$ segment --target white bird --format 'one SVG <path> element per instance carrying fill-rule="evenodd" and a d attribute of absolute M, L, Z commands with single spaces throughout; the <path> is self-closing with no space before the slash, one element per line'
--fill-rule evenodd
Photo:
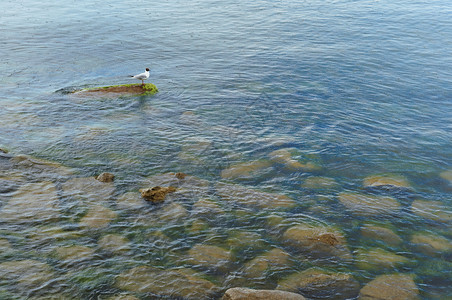
<path fill-rule="evenodd" d="M 146 68 L 145 72 L 135 75 L 130 75 L 130 77 L 137 79 L 142 81 L 142 85 L 144 85 L 144 80 L 148 79 L 149 77 L 149 68 Z"/>

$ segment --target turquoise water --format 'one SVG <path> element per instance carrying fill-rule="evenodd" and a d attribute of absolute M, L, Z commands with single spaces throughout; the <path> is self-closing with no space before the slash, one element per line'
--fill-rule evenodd
<path fill-rule="evenodd" d="M 338 228 L 345 236 L 348 246 L 356 259 L 363 250 L 378 247 L 409 258 L 409 262 L 385 269 L 365 268 L 356 263 L 333 265 L 332 271 L 350 272 L 363 287 L 378 275 L 398 273 L 413 274 L 422 299 L 446 299 L 451 293 L 451 247 L 452 91 L 452 6 L 448 1 L 220 1 L 205 0 L 188 2 L 173 0 L 153 4 L 148 1 L 5 1 L 0 2 L 0 106 L 0 146 L 15 154 L 20 153 L 58 162 L 75 170 L 75 177 L 89 177 L 108 170 L 116 175 L 114 200 L 128 192 L 137 192 L 149 176 L 171 172 L 183 172 L 209 182 L 206 196 L 222 204 L 216 183 L 223 182 L 288 196 L 296 202 L 295 206 L 285 210 L 258 207 L 244 217 L 240 214 L 241 206 L 222 207 L 226 223 L 219 220 L 208 225 L 218 236 L 206 239 L 173 233 L 170 226 L 189 228 L 196 218 L 191 214 L 171 225 L 161 224 L 154 226 L 169 236 L 176 254 L 160 265 L 155 255 L 141 255 L 141 250 L 159 248 L 137 234 L 147 227 L 134 228 L 133 214 L 109 203 L 120 215 L 109 230 L 128 237 L 135 252 L 133 257 L 109 257 L 108 267 L 99 262 L 99 278 L 90 285 L 75 285 L 74 297 L 91 298 L 113 295 L 119 291 L 114 279 L 127 267 L 110 267 L 116 264 L 132 267 L 140 264 L 179 267 L 178 259 L 198 242 L 234 249 L 223 238 L 232 237 L 237 230 L 260 234 L 267 250 L 272 246 L 283 247 L 298 264 L 266 278 L 266 283 L 250 281 L 250 287 L 274 288 L 288 274 L 306 269 L 306 264 L 281 241 L 281 234 L 267 229 L 268 221 L 277 214 L 284 229 L 305 219 Z M 126 75 L 139 73 L 151 67 L 151 81 L 161 92 L 152 96 L 93 98 L 64 93 L 69 90 L 133 82 Z M 340 201 L 341 192 L 391 196 L 401 205 L 396 214 L 361 215 Z M 35 253 L 35 249 L 19 243 L 21 253 L 3 257 L 2 261 L 14 261 L 17 257 L 44 260 L 59 271 L 65 282 L 84 273 Z M 369 223 L 392 229 L 404 241 L 396 246 L 366 238 L 361 231 Z M 402 178 L 408 187 L 365 187 L 365 178 L 375 175 Z M 413 240 L 417 232 L 428 233 L 441 241 L 439 250 L 426 251 Z M 85 211 L 72 204 L 66 208 L 61 226 L 76 226 Z M 236 265 L 244 264 L 264 251 L 260 247 L 235 258 Z M 7 222 L 1 222 L 3 237 L 13 243 L 14 226 Z M 176 199 L 190 212 L 193 205 L 201 196 L 194 192 L 195 196 Z M 417 214 L 413 203 L 425 203 L 435 202 L 435 210 Z M 195 268 L 222 289 L 233 286 L 205 272 Z M 89 234 L 84 232 L 76 244 L 98 247 Z M 17 284 L 7 280 L 1 288 L 13 295 Z M 274 150 L 290 154 L 289 161 L 274 158 Z M 32 296 L 48 293 L 45 286 L 30 292 Z M 227 277 L 237 271 L 237 267 L 214 276 Z M 149 299 L 150 293 L 133 291 L 138 298 Z M 333 186 L 318 184 L 319 177 L 329 179 Z M 1 195 L 3 204 L 14 197 L 14 193 Z M 226 175 L 231 168 L 241 169 L 238 175 Z M 60 288 L 52 287 L 55 293 L 66 289 L 63 283 Z M 251 162 L 251 171 L 240 167 Z M 322 263 L 306 263 L 324 267 Z"/>

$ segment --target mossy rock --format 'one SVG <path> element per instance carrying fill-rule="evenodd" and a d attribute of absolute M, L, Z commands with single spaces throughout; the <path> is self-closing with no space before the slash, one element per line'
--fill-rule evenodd
<path fill-rule="evenodd" d="M 111 86 L 99 87 L 84 89 L 80 91 L 76 91 L 75 93 L 80 94 L 87 95 L 91 94 L 100 95 L 118 94 L 123 95 L 152 95 L 157 93 L 158 91 L 157 87 L 154 84 L 148 83 L 144 85 L 138 84 L 133 84 L 115 85 Z"/>

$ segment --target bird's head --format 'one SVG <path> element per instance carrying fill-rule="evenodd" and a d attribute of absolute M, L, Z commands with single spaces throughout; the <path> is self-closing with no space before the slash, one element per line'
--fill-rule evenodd
<path fill-rule="evenodd" d="M 146 68 L 146 71 L 150 71 L 150 69 L 148 68 Z"/>

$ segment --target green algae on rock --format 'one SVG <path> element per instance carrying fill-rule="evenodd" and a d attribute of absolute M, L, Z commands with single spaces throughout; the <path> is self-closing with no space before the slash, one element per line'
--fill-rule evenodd
<path fill-rule="evenodd" d="M 84 89 L 80 91 L 76 91 L 74 93 L 87 95 L 92 93 L 98 95 L 118 94 L 125 95 L 152 95 L 157 93 L 158 91 L 157 87 L 154 84 L 148 83 L 144 85 L 136 84 L 131 84 L 117 85 L 101 87 L 92 88 Z"/>

